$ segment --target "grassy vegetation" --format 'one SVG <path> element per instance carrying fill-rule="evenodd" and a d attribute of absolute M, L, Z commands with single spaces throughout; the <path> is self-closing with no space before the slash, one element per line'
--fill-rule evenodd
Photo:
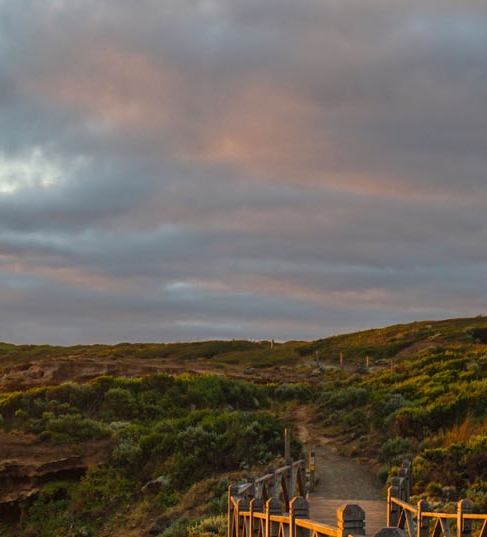
<path fill-rule="evenodd" d="M 283 453 L 283 423 L 279 418 L 290 405 L 314 405 L 319 413 L 323 434 L 333 439 L 344 454 L 373 461 L 385 485 L 405 455 L 413 457 L 414 493 L 440 509 L 462 497 L 471 498 L 477 511 L 487 511 L 487 317 L 432 322 L 426 321 L 322 339 L 312 342 L 291 342 L 271 348 L 270 343 L 241 341 L 164 344 L 130 344 L 63 347 L 0 345 L 0 367 L 8 368 L 44 359 L 139 360 L 165 360 L 186 364 L 189 369 L 200 363 L 212 365 L 220 374 L 228 367 L 248 375 L 249 382 L 212 374 L 154 374 L 136 378 L 100 377 L 83 384 L 72 382 L 0 394 L 0 426 L 4 431 L 34 434 L 42 445 L 79 445 L 100 439 L 110 439 L 114 448 L 103 466 L 91 468 L 80 481 L 47 483 L 29 507 L 27 526 L 19 537 L 74 535 L 95 536 L 116 534 L 119 527 L 137 527 L 156 513 L 160 528 L 153 534 L 168 537 L 223 535 L 226 486 L 255 465 L 265 465 Z M 293 442 L 294 456 L 300 452 L 300 444 Z M 0 528 L 0 534 L 6 537 L 9 530 Z M 258 374 L 266 372 L 265 383 Z M 247 373 L 255 369 L 255 377 Z"/>
<path fill-rule="evenodd" d="M 362 367 L 327 370 L 320 390 L 319 405 L 328 432 L 339 436 L 344 453 L 359 456 L 368 455 L 382 464 L 379 472 L 384 481 L 396 471 L 396 467 L 406 455 L 413 456 L 414 492 L 418 498 L 426 498 L 439 509 L 449 502 L 466 497 L 472 500 L 477 511 L 487 512 L 487 349 L 484 336 L 487 319 L 477 318 L 427 323 L 416 323 L 320 341 L 313 344 L 321 349 L 346 349 L 351 363 L 360 364 L 365 351 L 383 341 L 384 351 L 370 355 L 372 367 L 368 369 Z M 410 352 L 390 355 L 391 343 L 407 340 Z M 389 359 L 383 364 L 385 355 Z"/>
<path fill-rule="evenodd" d="M 240 340 L 230 341 L 207 341 L 192 343 L 120 343 L 116 345 L 79 345 L 68 347 L 64 347 L 44 345 L 16 345 L 5 343 L 0 343 L 0 365 L 4 367 L 42 359 L 75 359 L 79 358 L 95 360 L 116 360 L 125 358 L 144 360 L 169 358 L 179 363 L 193 362 L 200 360 L 222 364 L 231 363 L 245 364 L 252 367 L 264 367 L 293 362 L 295 356 L 292 347 L 287 350 L 281 346 L 276 346 L 276 352 L 269 353 L 270 341 L 255 342 Z"/>
<path fill-rule="evenodd" d="M 69 383 L 0 395 L 1 425 L 5 431 L 36 434 L 40 443 L 77 444 L 110 437 L 113 443 L 111 454 L 103 467 L 92 467 L 79 483 L 48 483 L 29 508 L 29 521 L 22 535 L 53 537 L 65 535 L 68 527 L 84 535 L 97 535 L 121 524 L 137 510 L 156 510 L 163 513 L 181 502 L 194 484 L 216 476 L 222 476 L 268 463 L 283 453 L 284 426 L 269 409 L 277 388 L 260 386 L 241 381 L 231 381 L 220 376 L 183 374 L 178 376 L 159 374 L 135 379 L 100 377 L 86 384 Z M 218 515 L 225 509 L 221 496 L 226 494 L 227 486 L 214 488 L 205 499 L 211 515 Z M 300 446 L 294 443 L 294 455 L 299 454 Z M 142 490 L 153 490 L 152 494 L 141 494 Z"/>

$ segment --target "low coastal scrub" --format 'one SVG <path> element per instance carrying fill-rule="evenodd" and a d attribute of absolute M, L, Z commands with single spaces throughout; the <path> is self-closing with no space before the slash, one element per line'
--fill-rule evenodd
<path fill-rule="evenodd" d="M 1 365 L 29 367 L 30 362 L 47 354 L 51 360 L 68 352 L 71 358 L 153 360 L 168 357 L 179 363 L 212 365 L 220 373 L 231 369 L 250 381 L 230 379 L 221 374 L 153 374 L 135 378 L 102 376 L 82 384 L 74 382 L 0 393 L 0 429 L 6 432 L 35 435 L 38 444 L 51 447 L 68 446 L 82 453 L 84 445 L 100 442 L 111 446 L 104 463 L 90 468 L 80 478 L 46 483 L 29 505 L 22 533 L 9 533 L 9 527 L 0 527 L 1 537 L 115 536 L 119 528 L 144 528 L 153 535 L 168 537 L 217 537 L 225 533 L 226 492 L 228 485 L 262 471 L 283 454 L 284 427 L 289 425 L 295 409 L 311 408 L 319 417 L 314 425 L 345 454 L 367 460 L 375 466 L 385 488 L 404 457 L 411 457 L 416 499 L 425 498 L 438 510 L 461 498 L 470 498 L 476 511 L 487 511 L 487 319 L 481 318 L 414 323 L 306 342 L 292 342 L 272 348 L 271 342 L 217 341 L 187 344 L 138 344 L 61 348 L 0 344 Z M 291 454 L 297 459 L 302 447 L 294 437 Z"/>
<path fill-rule="evenodd" d="M 194 484 L 219 476 L 220 485 L 206 490 L 205 502 L 209 516 L 216 517 L 226 510 L 226 495 L 228 483 L 223 476 L 244 471 L 259 465 L 265 465 L 283 454 L 284 424 L 269 410 L 273 399 L 282 395 L 275 387 L 260 386 L 241 381 L 232 381 L 216 375 L 183 374 L 176 376 L 157 374 L 135 379 L 101 377 L 82 385 L 71 383 L 53 387 L 37 388 L 23 392 L 2 394 L 0 400 L 1 425 L 5 431 L 36 434 L 39 443 L 72 446 L 104 439 L 111 440 L 112 449 L 103 466 L 90 467 L 82 478 L 68 483 L 48 483 L 29 507 L 26 527 L 21 536 L 54 537 L 64 535 L 97 535 L 117 527 L 136 510 L 155 511 L 161 515 L 168 512 L 184 499 Z M 194 535 L 197 530 L 209 535 L 215 527 L 221 532 L 221 521 L 216 518 L 196 526 L 188 526 L 188 535 Z M 302 398 L 306 390 L 302 387 L 294 389 L 287 387 L 285 399 Z M 183 520 L 177 525 L 178 516 L 168 515 L 168 526 L 183 528 Z M 298 457 L 301 446 L 293 441 L 293 456 Z"/>

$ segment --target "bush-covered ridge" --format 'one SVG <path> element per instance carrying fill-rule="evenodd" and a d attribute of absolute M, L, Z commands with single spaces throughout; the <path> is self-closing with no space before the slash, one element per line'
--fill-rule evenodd
<path fill-rule="evenodd" d="M 466 496 L 473 501 L 476 510 L 486 512 L 487 505 L 487 347 L 483 336 L 487 323 L 485 317 L 430 323 L 418 323 L 360 334 L 356 339 L 344 335 L 341 344 L 348 338 L 347 355 L 356 358 L 359 365 L 361 354 L 353 355 L 354 347 L 364 349 L 367 344 L 382 337 L 388 345 L 391 335 L 404 337 L 410 344 L 410 352 L 396 354 L 378 367 L 350 369 L 338 368 L 326 374 L 319 395 L 319 405 L 328 433 L 338 435 L 344 452 L 356 456 L 368 454 L 382 465 L 379 471 L 384 480 L 393 473 L 403 457 L 409 455 L 413 457 L 414 491 L 418 497 L 424 497 L 438 507 Z M 414 333 L 420 333 L 428 344 L 419 346 L 416 341 L 412 342 Z"/>
<path fill-rule="evenodd" d="M 366 356 L 370 356 L 372 363 L 385 359 L 393 358 L 402 351 L 420 342 L 434 341 L 438 344 L 453 343 L 462 345 L 476 342 L 483 343 L 487 342 L 487 317 L 479 316 L 471 318 L 450 319 L 439 321 L 422 321 L 334 336 L 309 342 L 293 341 L 273 345 L 273 353 L 269 352 L 271 341 L 254 342 L 243 340 L 220 341 L 221 340 L 184 343 L 136 343 L 124 342 L 113 345 L 79 345 L 68 347 L 44 345 L 17 345 L 0 342 L 0 368 L 43 359 L 53 359 L 74 360 L 81 359 L 104 360 L 133 359 L 138 360 L 169 359 L 176 363 L 212 363 L 216 366 L 235 364 L 254 367 L 271 367 L 283 365 L 298 365 L 301 358 L 316 357 L 338 363 L 340 354 L 352 362 L 361 363 Z"/>
<path fill-rule="evenodd" d="M 114 446 L 104 467 L 90 469 L 79 483 L 48 484 L 29 508 L 29 522 L 24 532 L 34 532 L 41 537 L 65 535 L 66 528 L 75 525 L 82 534 L 93 535 L 121 521 L 123 512 L 131 513 L 138 509 L 156 510 L 162 514 L 183 499 L 192 485 L 200 481 L 249 468 L 257 464 L 266 464 L 283 453 L 283 424 L 269 410 L 272 400 L 283 389 L 277 386 L 260 386 L 241 381 L 231 381 L 221 376 L 185 374 L 177 376 L 158 374 L 135 379 L 101 377 L 83 385 L 71 383 L 0 395 L 1 424 L 4 431 L 35 434 L 41 443 L 68 444 L 88 442 L 110 436 Z M 206 498 L 208 515 L 219 514 L 222 507 L 221 494 L 217 497 L 211 494 Z M 140 494 L 149 483 L 153 494 Z M 294 455 L 299 454 L 300 445 L 293 442 Z"/>
<path fill-rule="evenodd" d="M 73 445 L 82 450 L 82 444 L 104 438 L 114 444 L 105 466 L 90 468 L 80 482 L 48 483 L 29 508 L 29 523 L 20 537 L 65 535 L 68 526 L 74 535 L 110 535 L 131 524 L 142 528 L 146 519 L 159 519 L 160 535 L 176 537 L 214 528 L 214 534 L 223 531 L 218 514 L 225 510 L 225 495 L 218 485 L 254 464 L 265 464 L 282 454 L 284 422 L 277 417 L 293 415 L 288 409 L 305 403 L 318 411 L 323 432 L 346 454 L 373 462 L 385 483 L 405 455 L 412 455 L 416 494 L 441 508 L 463 496 L 472 499 L 476 510 L 487 511 L 487 317 L 418 322 L 306 342 L 277 343 L 236 341 L 177 344 L 129 344 L 64 347 L 0 345 L 0 366 L 8 376 L 50 361 L 68 364 L 86 360 L 92 363 L 154 363 L 183 364 L 188 370 L 215 370 L 216 374 L 152 374 L 130 379 L 106 375 L 83 383 L 65 382 L 0 394 L 0 424 L 4 431 L 34 434 L 43 445 Z M 187 511 L 193 517 L 217 517 L 188 530 Z M 204 507 L 196 497 L 206 493 Z M 296 441 L 293 447 L 295 455 L 300 451 Z"/>

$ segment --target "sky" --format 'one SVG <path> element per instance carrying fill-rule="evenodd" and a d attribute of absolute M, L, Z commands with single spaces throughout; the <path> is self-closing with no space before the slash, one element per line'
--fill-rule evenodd
<path fill-rule="evenodd" d="M 486 314 L 487 294 L 487 3 L 483 0 L 109 0 L 0 0 L 0 342 L 57 344 L 192 341 L 212 339 L 307 340 L 399 323 Z"/>

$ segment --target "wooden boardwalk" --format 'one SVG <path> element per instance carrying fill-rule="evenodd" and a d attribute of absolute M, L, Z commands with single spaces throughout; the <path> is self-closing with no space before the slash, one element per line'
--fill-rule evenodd
<path fill-rule="evenodd" d="M 366 513 L 365 519 L 366 523 L 365 531 L 367 537 L 373 537 L 378 533 L 380 529 L 386 526 L 387 505 L 385 501 L 379 500 L 345 499 L 327 499 L 312 493 L 308 495 L 308 500 L 310 507 L 310 519 L 327 524 L 336 525 L 337 511 L 343 504 L 358 504 Z"/>

